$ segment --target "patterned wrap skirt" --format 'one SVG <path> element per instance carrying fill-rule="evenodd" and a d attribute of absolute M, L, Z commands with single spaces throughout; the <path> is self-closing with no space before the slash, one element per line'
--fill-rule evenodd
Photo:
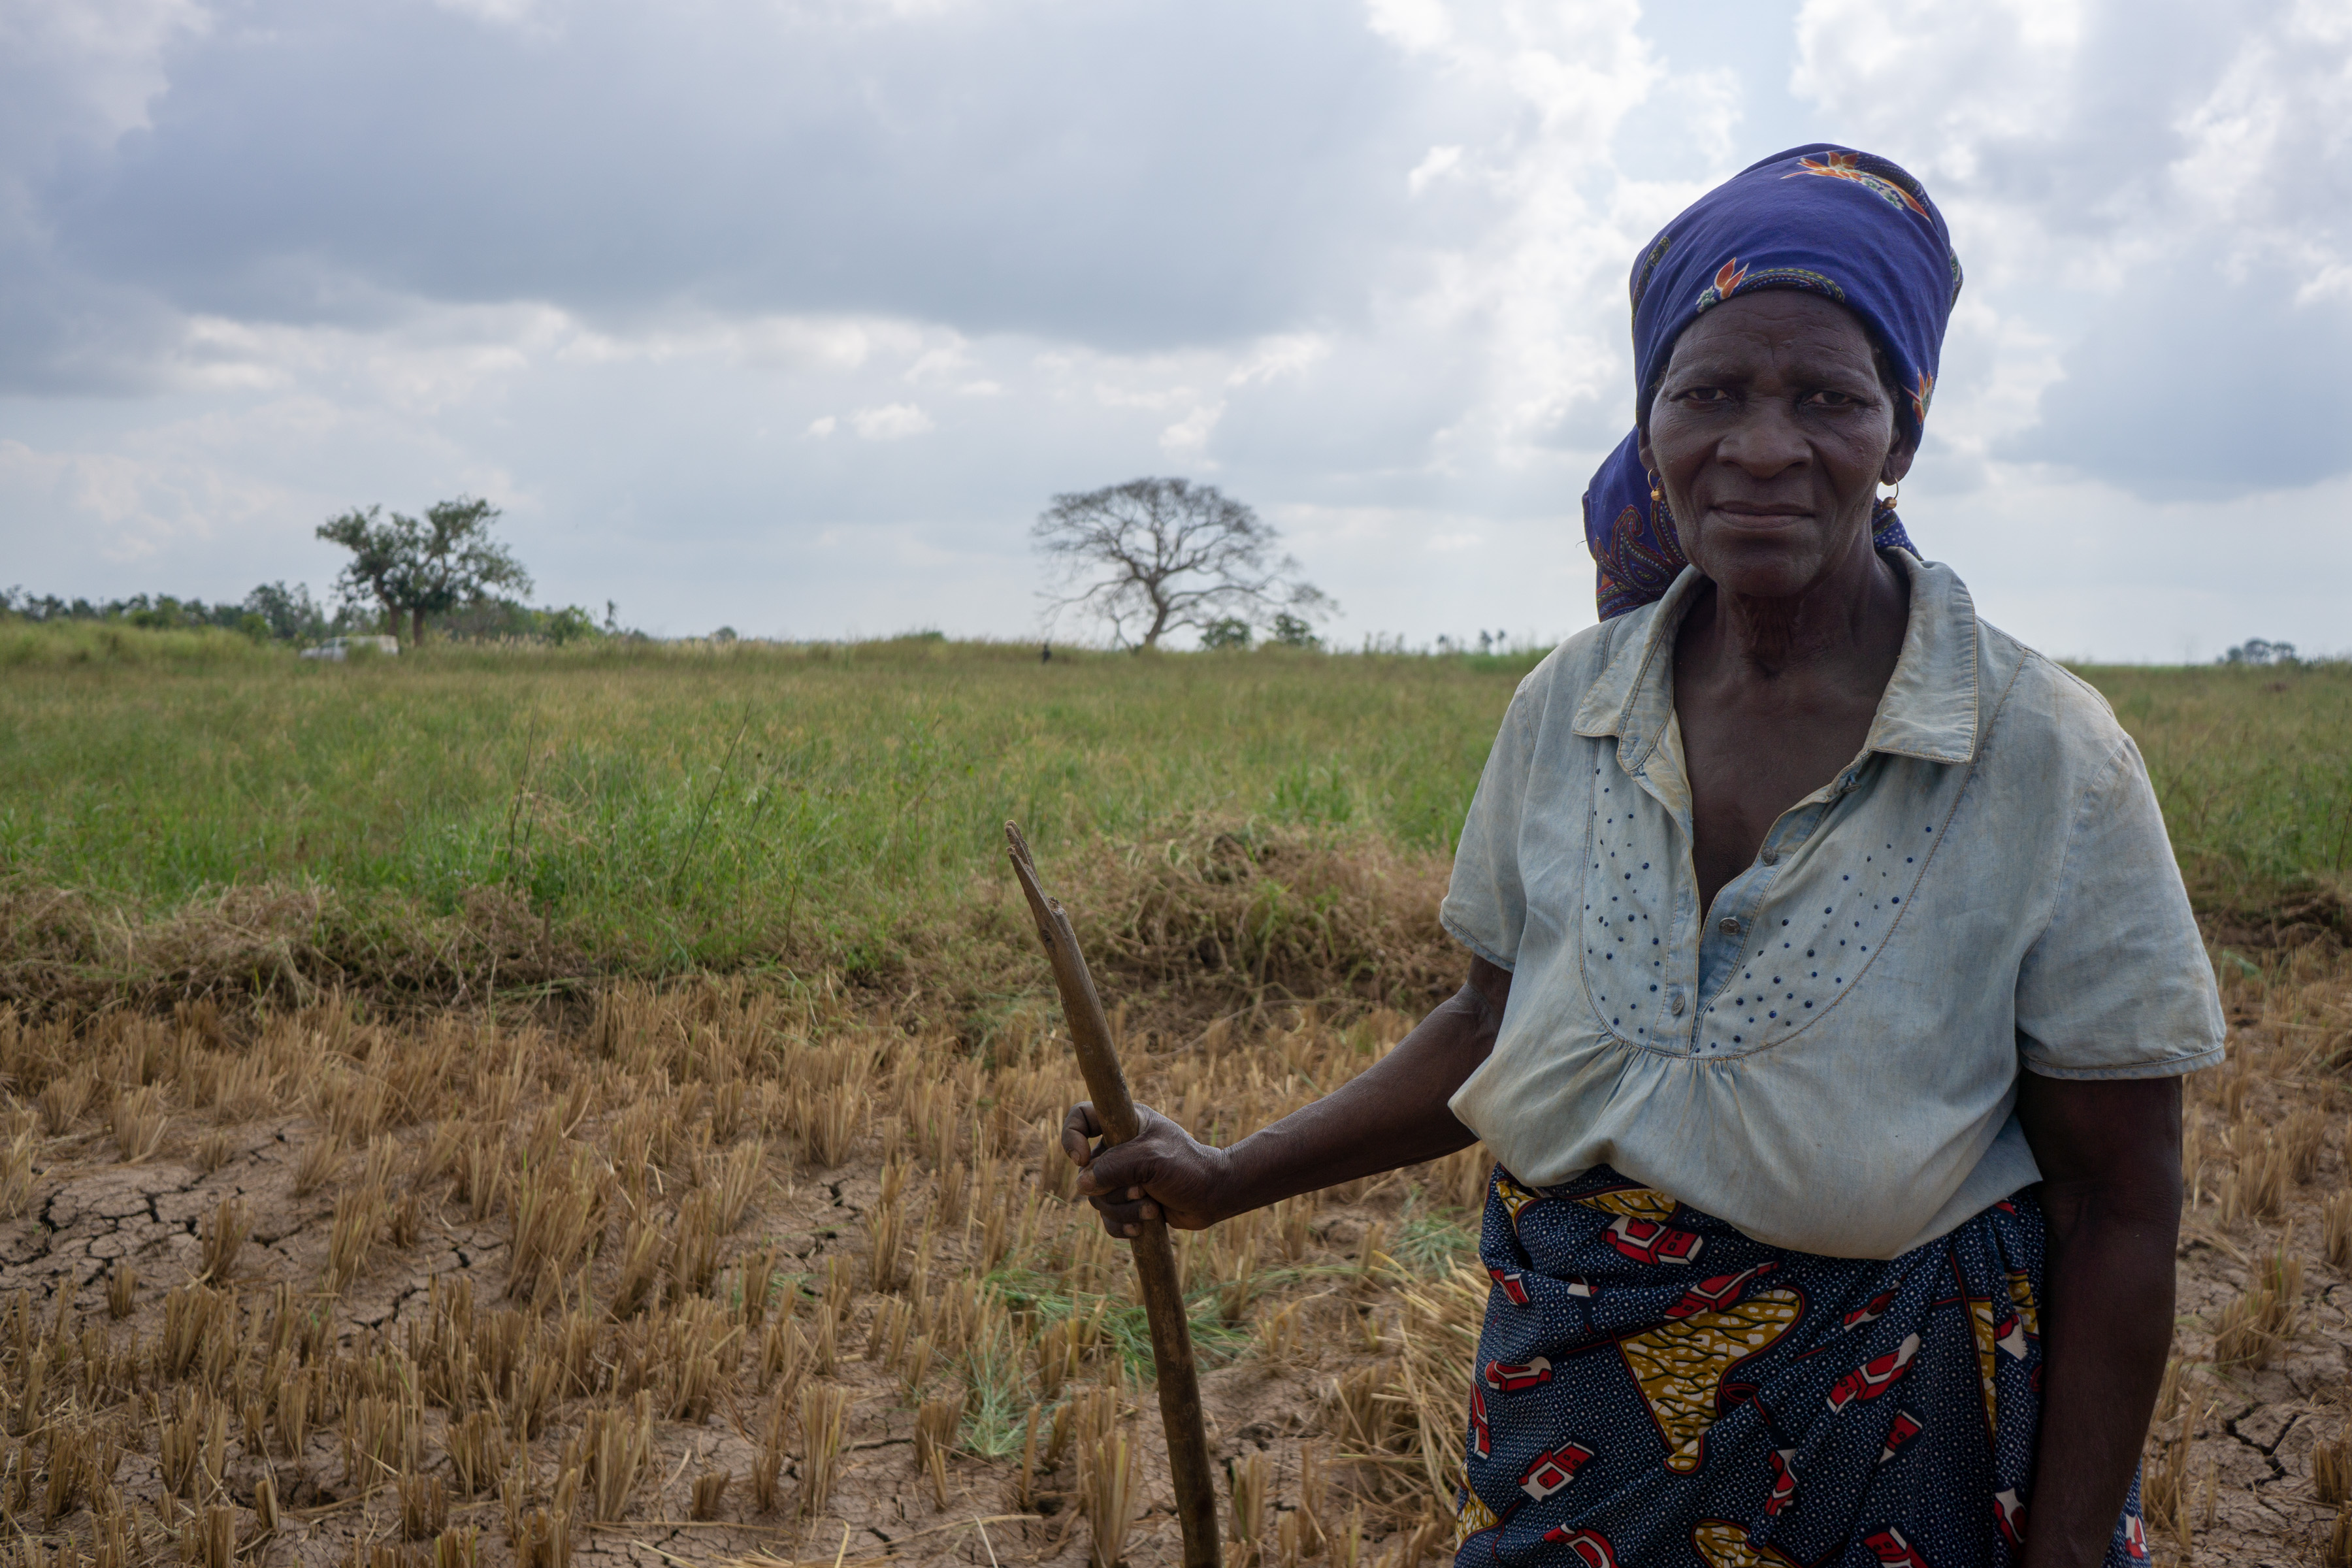
<path fill-rule="evenodd" d="M 2022 1545 L 2040 1411 L 2043 1222 L 2034 1189 L 2022 1190 L 1940 1238 L 1891 1260 L 1834 1258 L 1774 1248 L 1602 1167 L 1551 1190 L 1523 1188 L 1497 1167 L 1485 1212 L 1481 1257 L 1494 1282 L 1472 1384 L 1465 1487 L 1458 1497 L 1457 1568 L 1494 1563 L 1602 1568 L 1973 1568 L 2013 1563 Z M 2105 1561 L 2109 1568 L 2137 1568 L 2148 1556 L 2136 1479 Z"/>

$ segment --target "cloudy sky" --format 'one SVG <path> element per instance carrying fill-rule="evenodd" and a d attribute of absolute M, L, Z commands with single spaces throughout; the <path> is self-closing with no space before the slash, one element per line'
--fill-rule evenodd
<path fill-rule="evenodd" d="M 2206 658 L 2250 635 L 2352 649 L 2352 8 L 2336 0 L 1664 0 L 1653 5 L 1421 0 L 0 0 L 0 584 L 65 594 L 237 595 L 265 578 L 330 584 L 338 562 L 311 529 L 356 503 L 410 510 L 464 491 L 495 500 L 546 602 L 619 603 L 624 620 L 667 634 L 1034 633 L 1041 583 L 1026 529 L 1051 495 L 1151 473 L 1192 476 L 1255 504 L 1343 608 L 1336 635 L 1559 637 L 1593 616 L 1576 499 L 1631 414 L 1623 274 L 1640 242 L 1710 183 L 1787 144 L 1843 140 L 1906 163 L 1940 199 L 1969 270 L 1925 453 L 1903 493 L 1912 533 L 1969 580 L 1987 616 L 2057 655 Z"/>

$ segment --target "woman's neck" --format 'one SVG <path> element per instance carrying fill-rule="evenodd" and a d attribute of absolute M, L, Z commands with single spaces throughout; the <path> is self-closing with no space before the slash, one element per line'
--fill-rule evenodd
<path fill-rule="evenodd" d="M 1877 554 L 1866 534 L 1835 569 L 1798 595 L 1766 598 L 1739 595 L 1717 584 L 1692 605 L 1679 641 L 1684 651 L 1724 675 L 1772 681 L 1810 668 L 1887 664 L 1898 655 L 1907 622 L 1908 584 L 1905 573 Z"/>

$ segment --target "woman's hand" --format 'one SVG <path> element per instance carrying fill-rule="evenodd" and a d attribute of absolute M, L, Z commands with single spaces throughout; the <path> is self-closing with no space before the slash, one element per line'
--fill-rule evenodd
<path fill-rule="evenodd" d="M 1081 1168 L 1076 1185 L 1101 1215 L 1108 1234 L 1122 1237 L 1140 1235 L 1142 1222 L 1162 1218 L 1176 1229 L 1201 1230 L 1239 1210 L 1224 1199 L 1232 1173 L 1224 1152 L 1198 1142 L 1182 1128 L 1149 1107 L 1137 1106 L 1140 1128 L 1138 1137 L 1119 1145 L 1098 1148 L 1092 1142 L 1105 1132 L 1088 1101 L 1068 1111 L 1061 1136 L 1064 1152 Z"/>

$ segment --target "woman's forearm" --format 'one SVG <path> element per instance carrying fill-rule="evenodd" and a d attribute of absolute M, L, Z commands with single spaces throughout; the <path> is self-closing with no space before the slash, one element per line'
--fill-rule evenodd
<path fill-rule="evenodd" d="M 1338 1089 L 1225 1150 L 1210 1149 L 1150 1108 L 1139 1108 L 1142 1125 L 1136 1138 L 1113 1147 L 1094 1147 L 1102 1131 L 1089 1104 L 1075 1107 L 1064 1123 L 1063 1146 L 1083 1168 L 1077 1184 L 1114 1235 L 1133 1235 L 1148 1221 L 1160 1218 L 1179 1228 L 1198 1228 L 1296 1194 L 1441 1156 L 1471 1144 L 1476 1136 L 1452 1115 L 1447 1100 L 1492 1050 L 1509 994 L 1509 973 L 1480 960 L 1473 962 L 1470 984 L 1433 1011 L 1386 1057 Z"/>
<path fill-rule="evenodd" d="M 2068 1082 L 2028 1073 L 2021 1080 L 2017 1111 L 2044 1178 L 2039 1196 L 2045 1220 L 2041 1427 L 2025 1527 L 2024 1568 L 2090 1568 L 2103 1560 L 2115 1531 L 2145 1439 L 2172 1336 L 2177 1241 L 2181 1201 L 2179 1084 L 2177 1079 Z"/>
<path fill-rule="evenodd" d="M 2026 1568 L 2091 1568 L 2104 1560 L 2140 1455 L 2172 1338 L 2178 1193 L 2168 1209 L 2163 1194 L 2137 1194 L 2050 1185 L 2042 1194 L 2047 1226 L 2043 1334 L 2043 1406 L 2023 1559 Z"/>
<path fill-rule="evenodd" d="M 1491 1051 L 1500 1014 L 1474 983 L 1434 1010 L 1381 1061 L 1329 1094 L 1242 1140 L 1226 1151 L 1237 1214 L 1302 1193 L 1444 1156 L 1475 1142 L 1477 1137 L 1447 1109 L 1451 1096 Z"/>

